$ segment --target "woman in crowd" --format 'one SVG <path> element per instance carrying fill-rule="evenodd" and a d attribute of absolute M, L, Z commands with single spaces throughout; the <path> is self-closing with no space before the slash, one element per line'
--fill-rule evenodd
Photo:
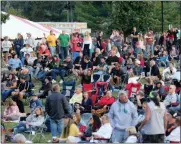
<path fill-rule="evenodd" d="M 20 117 L 26 115 L 24 112 L 24 114 L 19 112 L 19 109 L 17 105 L 16 106 L 16 102 L 15 102 L 11 99 L 9 99 L 5 101 L 5 108 L 3 116 L 3 119 L 6 121 L 15 121 L 20 119 Z"/>
<path fill-rule="evenodd" d="M 72 42 L 72 50 L 71 50 L 73 57 L 73 62 L 79 54 L 79 53 L 81 49 L 81 42 L 82 44 L 80 37 L 79 39 L 79 35 L 80 34 L 77 33 L 73 34 L 71 42 Z"/>
<path fill-rule="evenodd" d="M 93 66 L 98 66 L 100 63 L 100 58 L 101 52 L 99 48 L 96 48 L 94 53 L 92 55 L 91 61 L 93 62 Z"/>
<path fill-rule="evenodd" d="M 8 59 L 9 51 L 12 46 L 11 42 L 9 41 L 7 35 L 5 38 L 4 36 L 4 41 L 2 43 L 2 48 L 5 58 L 5 63 L 8 64 Z"/>
<path fill-rule="evenodd" d="M 41 126 L 44 121 L 43 111 L 41 107 L 39 107 L 35 109 L 35 113 L 30 114 L 26 119 L 26 121 L 20 121 L 20 122 L 17 126 L 16 125 L 13 129 L 14 134 L 21 133 L 23 132 L 31 129 L 31 127 Z"/>
<path fill-rule="evenodd" d="M 81 112 L 81 113 L 90 112 L 91 111 L 92 101 L 89 97 L 88 92 L 84 92 L 83 95 L 83 99 L 81 105 L 83 106 L 80 108 Z"/>
<path fill-rule="evenodd" d="M 163 143 L 164 141 L 164 137 L 166 126 L 166 109 L 163 103 L 160 103 L 159 99 L 160 99 L 158 94 L 156 93 L 158 92 L 152 92 L 152 94 L 150 96 L 150 102 L 147 103 L 146 109 L 145 118 L 138 129 L 139 130 L 141 130 L 143 127 L 143 142 L 146 143 L 150 143 L 148 142 L 155 143 Z"/>
<path fill-rule="evenodd" d="M 10 70 L 17 70 L 21 69 L 23 65 L 22 64 L 21 60 L 19 59 L 17 54 L 16 54 L 12 57 L 14 58 L 9 59 L 8 64 L 9 65 L 8 68 Z"/>
<path fill-rule="evenodd" d="M 41 43 L 39 48 L 37 52 L 40 56 L 48 56 L 49 57 L 50 56 L 50 52 L 46 44 L 42 43 Z"/>
<path fill-rule="evenodd" d="M 77 126 L 76 125 L 73 120 L 72 115 L 68 114 L 69 115 L 65 115 L 63 118 L 64 122 L 64 127 L 60 138 L 57 139 L 56 137 L 55 140 L 52 141 L 59 141 L 60 143 L 64 143 L 68 140 L 70 136 L 76 137 L 79 136 L 79 130 Z"/>
<path fill-rule="evenodd" d="M 102 40 L 103 32 L 101 32 L 103 31 L 99 32 L 97 39 L 97 49 L 98 47 L 102 54 L 104 50 L 102 46 Z"/>
<path fill-rule="evenodd" d="M 85 34 L 83 42 L 83 48 L 82 46 L 83 50 L 82 48 L 83 54 L 83 56 L 87 55 L 90 56 L 90 50 L 92 47 L 92 39 L 88 31 L 86 32 L 85 33 Z"/>

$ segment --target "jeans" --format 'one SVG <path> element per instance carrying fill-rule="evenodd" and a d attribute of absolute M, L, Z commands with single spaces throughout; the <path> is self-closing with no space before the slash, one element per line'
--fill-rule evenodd
<path fill-rule="evenodd" d="M 64 77 L 66 73 L 66 71 L 64 69 L 60 68 L 56 69 L 53 69 L 51 72 L 53 81 L 54 80 L 56 80 L 56 74 L 59 74 L 62 80 L 64 81 Z"/>
<path fill-rule="evenodd" d="M 15 51 L 19 59 L 20 57 L 21 59 L 21 52 L 20 54 L 21 47 L 19 45 L 15 45 Z"/>
<path fill-rule="evenodd" d="M 22 65 L 24 66 L 25 57 L 23 55 L 21 58 Z"/>
<path fill-rule="evenodd" d="M 63 119 L 58 120 L 54 120 L 50 118 L 50 125 L 51 133 L 52 137 L 60 137 L 62 132 L 63 123 Z"/>
<path fill-rule="evenodd" d="M 43 80 L 44 80 L 48 72 L 42 71 L 40 71 L 37 76 L 38 79 Z"/>
<path fill-rule="evenodd" d="M 138 41 L 132 41 L 132 44 L 134 51 L 136 47 L 136 42 Z"/>
<path fill-rule="evenodd" d="M 2 101 L 4 102 L 6 99 L 11 93 L 12 91 L 13 93 L 14 89 L 10 89 L 2 91 Z"/>
<path fill-rule="evenodd" d="M 75 59 L 79 56 L 79 52 L 72 52 L 72 57 L 73 63 Z"/>
<path fill-rule="evenodd" d="M 154 45 L 152 44 L 150 45 L 146 45 L 146 50 L 147 54 L 151 49 L 151 54 L 154 55 Z"/>
<path fill-rule="evenodd" d="M 143 143 L 164 143 L 164 134 L 157 134 L 155 135 L 143 135 Z"/>
<path fill-rule="evenodd" d="M 124 130 L 120 130 L 114 129 L 112 133 L 112 138 L 111 139 L 112 143 L 117 143 L 115 142 L 123 143 L 126 139 L 128 136 L 127 132 Z"/>
<path fill-rule="evenodd" d="M 17 126 L 13 128 L 14 130 L 14 132 L 15 134 L 24 132 L 25 131 L 30 130 L 30 128 L 27 128 L 25 123 L 21 122 L 17 125 Z"/>
<path fill-rule="evenodd" d="M 63 61 L 67 56 L 68 54 L 68 49 L 67 51 L 68 47 L 61 47 L 61 56 Z"/>
<path fill-rule="evenodd" d="M 56 54 L 56 47 L 54 46 L 49 46 L 51 54 L 51 56 L 57 55 Z"/>

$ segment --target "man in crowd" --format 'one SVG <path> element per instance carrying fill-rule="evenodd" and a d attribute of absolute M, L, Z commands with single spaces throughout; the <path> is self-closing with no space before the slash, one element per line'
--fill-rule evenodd
<path fill-rule="evenodd" d="M 45 107 L 46 111 L 50 118 L 50 122 L 51 130 L 52 137 L 53 139 L 58 138 L 61 136 L 63 125 L 63 121 L 62 117 L 65 115 L 70 113 L 69 104 L 65 97 L 65 96 L 60 93 L 60 86 L 56 84 L 56 85 L 53 86 L 53 90 L 52 94 L 47 97 Z"/>
<path fill-rule="evenodd" d="M 57 40 L 55 35 L 51 29 L 50 34 L 51 35 L 48 35 L 47 39 L 48 45 L 51 53 L 51 57 L 52 56 L 56 55 L 56 40 Z"/>
<path fill-rule="evenodd" d="M 62 34 L 59 35 L 58 40 L 60 44 L 61 48 L 61 54 L 63 61 L 65 57 L 66 58 L 68 54 L 68 46 L 70 42 L 70 38 L 69 35 L 66 34 L 64 30 L 63 29 Z"/>
<path fill-rule="evenodd" d="M 112 128 L 113 128 L 112 137 L 112 142 L 115 143 L 115 142 L 120 143 L 124 142 L 128 136 L 127 132 L 126 134 L 126 129 L 133 126 L 137 126 L 136 125 L 138 121 L 138 114 L 135 106 L 132 102 L 128 100 L 128 96 L 126 91 L 121 90 L 118 95 L 119 97 L 119 98 L 111 107 L 109 112 L 109 116 Z"/>
<path fill-rule="evenodd" d="M 168 68 L 164 69 L 163 72 L 163 78 L 166 80 L 171 80 L 173 76 L 177 70 L 174 66 L 174 64 L 172 63 L 170 63 Z"/>
<path fill-rule="evenodd" d="M 36 44 L 35 43 L 35 39 L 33 38 L 32 37 L 31 33 L 27 33 L 27 40 L 26 38 L 25 43 L 28 43 L 29 44 L 31 48 L 35 50 Z"/>
<path fill-rule="evenodd" d="M 169 92 L 164 101 L 165 106 L 168 107 L 172 105 L 170 104 L 175 104 L 177 101 L 177 95 L 175 91 L 176 90 L 176 86 L 174 85 L 170 85 L 169 90 Z"/>
<path fill-rule="evenodd" d="M 135 51 L 136 48 L 136 44 L 138 41 L 139 36 L 137 31 L 135 26 L 134 28 L 133 26 L 133 32 L 131 34 L 132 40 L 132 44 Z"/>

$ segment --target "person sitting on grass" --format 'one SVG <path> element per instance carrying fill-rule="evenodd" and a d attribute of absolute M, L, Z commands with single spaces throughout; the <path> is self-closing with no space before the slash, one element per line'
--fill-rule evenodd
<path fill-rule="evenodd" d="M 42 102 L 39 100 L 37 95 L 35 94 L 34 94 L 31 96 L 32 98 L 30 102 L 30 107 L 32 113 L 37 107 L 43 107 Z"/>
<path fill-rule="evenodd" d="M 115 102 L 115 98 L 113 96 L 112 98 L 112 94 L 111 91 L 107 91 L 105 96 L 102 97 L 93 108 L 94 109 L 100 109 L 98 108 L 106 107 L 111 105 Z"/>
<path fill-rule="evenodd" d="M 52 78 L 49 76 L 48 75 L 45 79 L 45 83 L 43 83 L 41 88 L 40 89 L 40 93 L 38 95 L 39 98 L 46 98 L 46 96 L 47 96 L 51 93 L 52 89 Z"/>
<path fill-rule="evenodd" d="M 68 57 L 64 60 L 63 64 L 60 64 L 60 67 L 56 68 L 58 69 L 53 69 L 51 72 L 53 81 L 52 79 L 52 83 L 56 83 L 56 74 L 59 74 L 61 78 L 60 83 L 62 84 L 64 80 L 65 75 L 68 74 L 69 74 L 69 73 L 72 69 L 73 68 L 73 64 L 70 56 L 66 56 Z"/>
<path fill-rule="evenodd" d="M 92 133 L 93 137 L 93 141 L 90 142 L 101 143 L 107 143 L 105 142 L 111 138 L 112 130 L 113 130 L 109 120 L 109 118 L 107 114 L 104 114 L 101 118 L 102 125 L 97 132 L 94 132 Z M 95 140 L 97 139 L 103 139 L 101 140 Z"/>
<path fill-rule="evenodd" d="M 20 117 L 26 114 L 24 113 L 20 113 L 19 110 L 18 106 L 16 105 L 16 101 L 15 103 L 12 99 L 7 99 L 5 102 L 5 108 L 3 116 L 3 119 L 6 121 L 14 121 L 19 120 Z"/>
<path fill-rule="evenodd" d="M 13 98 L 12 96 L 13 102 L 14 100 L 17 104 L 19 108 L 20 112 L 24 113 L 24 105 L 22 101 L 21 101 L 25 96 L 25 98 L 30 96 L 31 94 L 31 89 L 30 82 L 25 80 L 25 77 L 21 77 L 20 79 L 20 83 L 17 89 L 14 89 L 16 90 L 12 92 L 12 94 Z"/>
<path fill-rule="evenodd" d="M 10 97 L 10 95 L 17 87 L 17 80 L 13 79 L 15 80 L 10 81 L 12 82 L 7 85 L 6 83 L 6 86 L 4 90 L 3 89 L 1 93 L 2 95 L 2 101 L 4 102 L 9 95 Z"/>
<path fill-rule="evenodd" d="M 74 95 L 72 97 L 69 102 L 70 104 L 81 103 L 83 98 L 82 93 L 82 88 L 76 88 Z"/>
<path fill-rule="evenodd" d="M 57 138 L 53 139 L 53 142 L 57 142 L 64 143 L 68 141 L 66 140 L 68 140 L 70 136 L 76 137 L 79 136 L 79 130 L 77 126 L 76 125 L 73 120 L 72 115 L 68 114 L 64 116 L 63 117 L 64 123 L 64 127 L 60 138 Z"/>
<path fill-rule="evenodd" d="M 26 119 L 26 121 L 20 121 L 20 123 L 11 130 L 12 132 L 13 130 L 14 134 L 21 133 L 25 131 L 29 130 L 34 127 L 41 126 L 44 121 L 43 111 L 41 107 L 37 107 L 34 112 L 29 115 Z"/>
<path fill-rule="evenodd" d="M 121 81 L 121 77 L 125 74 L 124 70 L 121 68 L 120 64 L 116 63 L 116 64 L 111 66 L 109 70 L 109 74 L 112 75 L 111 81 L 110 79 L 111 84 L 118 86 L 119 86 Z"/>

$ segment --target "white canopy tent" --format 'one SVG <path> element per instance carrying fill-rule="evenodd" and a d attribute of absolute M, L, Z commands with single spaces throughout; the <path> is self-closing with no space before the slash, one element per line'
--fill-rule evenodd
<path fill-rule="evenodd" d="M 61 31 L 54 28 L 46 27 L 42 25 L 35 22 L 30 21 L 26 19 L 21 18 L 13 15 L 9 15 L 9 19 L 5 23 L 1 25 L 2 27 L 2 33 L 1 38 L 5 37 L 3 36 L 7 36 L 11 39 L 15 39 L 16 38 L 18 33 L 21 33 L 25 39 L 26 37 L 26 33 L 31 33 L 32 37 L 36 38 L 40 38 L 44 37 L 44 33 L 47 36 L 52 29 L 57 37 Z M 3 11 L 2 13 L 4 13 Z"/>

